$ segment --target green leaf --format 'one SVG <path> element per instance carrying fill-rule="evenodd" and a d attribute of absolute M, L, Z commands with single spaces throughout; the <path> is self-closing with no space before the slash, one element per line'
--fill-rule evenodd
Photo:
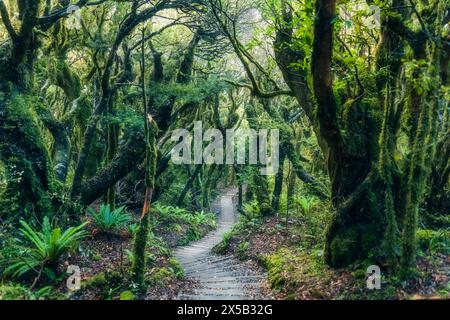
<path fill-rule="evenodd" d="M 120 298 L 118 299 L 123 300 L 134 300 L 135 296 L 134 296 L 133 292 L 129 291 L 123 291 L 122 293 L 121 291 Z"/>

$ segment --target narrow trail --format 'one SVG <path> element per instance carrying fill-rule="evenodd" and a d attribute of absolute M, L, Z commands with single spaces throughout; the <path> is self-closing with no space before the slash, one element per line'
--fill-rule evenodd
<path fill-rule="evenodd" d="M 174 253 L 174 255 L 184 269 L 186 277 L 196 281 L 197 287 L 180 292 L 178 298 L 184 300 L 240 300 L 263 299 L 261 289 L 265 278 L 264 274 L 252 270 L 246 265 L 231 255 L 218 255 L 213 253 L 211 249 L 222 240 L 223 235 L 233 227 L 237 220 L 237 211 L 233 199 L 236 195 L 236 190 L 228 188 L 218 198 L 215 203 L 214 207 L 218 214 L 218 225 L 217 229 L 198 241 L 187 246 L 178 248 Z"/>

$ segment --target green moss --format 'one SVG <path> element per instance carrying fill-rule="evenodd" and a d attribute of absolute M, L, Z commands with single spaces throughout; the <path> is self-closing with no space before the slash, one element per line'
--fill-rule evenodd
<path fill-rule="evenodd" d="M 222 241 L 216 245 L 213 249 L 213 253 L 214 252 L 218 254 L 224 254 L 229 248 L 231 241 L 233 237 L 233 232 L 231 231 L 224 233 Z"/>
<path fill-rule="evenodd" d="M 162 268 L 157 268 L 152 270 L 152 274 L 149 280 L 152 284 L 157 285 L 163 285 L 167 283 L 173 279 L 173 278 L 178 277 L 176 273 L 175 273 L 173 269 L 166 267 L 160 267 Z"/>
<path fill-rule="evenodd" d="M 175 275 L 178 279 L 182 279 L 184 276 L 184 270 L 179 261 L 174 258 L 170 258 L 169 261 L 169 265 L 170 267 L 173 271 Z"/>
<path fill-rule="evenodd" d="M 2 285 L 4 284 L 0 285 L 0 300 L 27 300 L 34 299 L 33 294 L 26 288 L 18 284 L 8 284 Z"/>
<path fill-rule="evenodd" d="M 20 284 L 12 283 L 6 284 L 0 284 L 0 301 L 5 300 L 44 300 L 42 299 L 51 300 L 61 300 L 67 298 L 64 294 L 60 293 L 51 286 L 47 286 L 32 290 L 29 289 Z"/>
<path fill-rule="evenodd" d="M 41 133 L 37 124 L 36 116 L 30 106 L 37 101 L 30 97 L 18 94 L 9 99 L 4 95 L 0 95 L 0 109 L 3 114 L 0 121 L 0 160 L 5 166 L 7 188 L 0 204 L 1 212 L 12 214 L 16 213 L 22 214 L 26 211 L 30 212 L 35 211 L 38 215 L 49 214 L 52 210 L 49 194 L 52 184 L 52 178 L 49 172 L 49 161 L 47 151 L 41 138 Z"/>
<path fill-rule="evenodd" d="M 131 291 L 124 291 L 120 293 L 120 295 L 119 300 L 134 300 L 135 296 L 133 292 Z"/>
<path fill-rule="evenodd" d="M 444 230 L 446 229 L 439 230 L 421 229 L 417 231 L 417 239 L 419 248 L 425 251 L 436 252 L 441 252 L 445 254 L 450 254 L 450 230 Z"/>
<path fill-rule="evenodd" d="M 268 279 L 272 287 L 273 288 L 279 290 L 283 289 L 288 293 L 293 292 L 303 283 L 305 283 L 317 277 L 326 278 L 326 271 L 323 264 L 311 254 L 305 251 L 283 248 L 271 255 L 270 255 L 265 258 L 265 265 L 268 272 Z"/>
<path fill-rule="evenodd" d="M 149 214 L 147 214 L 141 219 L 138 231 L 136 235 L 134 246 L 133 263 L 132 269 L 133 271 L 133 280 L 137 285 L 142 287 L 144 284 L 144 276 L 146 265 L 146 256 L 147 238 L 149 230 Z"/>
<path fill-rule="evenodd" d="M 97 288 L 103 287 L 107 285 L 107 280 L 106 282 L 105 274 L 102 272 L 97 274 L 82 282 L 82 286 L 81 284 L 82 289 L 86 289 Z"/>
<path fill-rule="evenodd" d="M 336 267 L 341 267 L 346 266 L 353 262 L 360 257 L 359 246 L 359 236 L 355 226 L 347 229 L 340 230 L 340 233 L 335 236 L 331 243 L 330 247 L 332 258 L 332 265 Z"/>

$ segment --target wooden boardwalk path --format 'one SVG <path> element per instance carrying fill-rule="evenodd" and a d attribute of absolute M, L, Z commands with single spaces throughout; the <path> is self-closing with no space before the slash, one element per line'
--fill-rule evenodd
<path fill-rule="evenodd" d="M 212 232 L 202 239 L 185 247 L 181 247 L 174 251 L 174 255 L 184 269 L 186 277 L 195 280 L 199 285 L 179 293 L 178 298 L 184 300 L 228 300 L 239 299 L 244 300 L 261 299 L 261 287 L 264 280 L 264 275 L 248 268 L 246 265 L 231 255 L 218 255 L 213 253 L 211 249 L 222 240 L 223 235 L 233 227 L 237 220 L 236 207 L 234 201 L 236 194 L 236 190 L 227 188 L 217 200 L 215 204 L 215 208 L 218 214 L 218 226 L 216 230 Z"/>

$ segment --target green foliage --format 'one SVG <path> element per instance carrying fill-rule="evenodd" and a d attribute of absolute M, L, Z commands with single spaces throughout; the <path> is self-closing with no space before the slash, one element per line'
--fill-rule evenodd
<path fill-rule="evenodd" d="M 213 251 L 218 254 L 223 254 L 228 250 L 229 246 L 234 234 L 233 231 L 229 231 L 224 234 L 223 237 L 222 241 L 213 248 Z"/>
<path fill-rule="evenodd" d="M 169 256 L 170 254 L 170 250 L 167 246 L 163 239 L 157 236 L 152 232 L 150 232 L 148 236 L 148 244 L 154 254 L 165 256 Z"/>
<path fill-rule="evenodd" d="M 216 228 L 215 214 L 211 213 L 207 213 L 203 211 L 195 212 L 191 212 L 185 209 L 177 207 L 163 205 L 159 203 L 155 203 L 153 206 L 159 216 L 158 223 L 161 224 L 165 223 L 171 226 L 180 232 L 184 230 L 183 225 L 187 227 L 184 235 L 179 242 L 180 245 L 185 245 L 190 242 L 198 240 L 204 235 L 206 231 Z"/>
<path fill-rule="evenodd" d="M 184 275 L 184 270 L 179 262 L 174 258 L 170 258 L 169 261 L 169 268 L 173 271 L 177 278 L 181 279 Z"/>
<path fill-rule="evenodd" d="M 152 270 L 151 275 L 149 281 L 154 285 L 163 285 L 169 282 L 174 279 L 182 279 L 184 275 L 184 271 L 179 263 L 176 259 L 170 258 L 168 266 L 161 267 L 157 267 Z"/>
<path fill-rule="evenodd" d="M 288 290 L 294 290 L 300 286 L 300 284 L 307 282 L 309 278 L 313 278 L 322 275 L 325 271 L 323 263 L 318 259 L 310 259 L 315 256 L 304 251 L 288 249 L 289 248 L 283 248 L 271 255 L 270 255 L 265 258 L 265 264 L 268 271 L 268 278 L 273 288 L 280 290 L 283 287 Z"/>
<path fill-rule="evenodd" d="M 421 229 L 417 231 L 417 237 L 419 246 L 422 250 L 431 252 L 432 253 L 441 252 L 445 254 L 450 254 L 450 230 L 442 229 L 438 230 Z"/>
<path fill-rule="evenodd" d="M 99 211 L 97 212 L 91 208 L 88 208 L 89 214 L 92 218 L 94 225 L 102 232 L 111 232 L 116 231 L 122 227 L 126 224 L 131 221 L 131 216 L 128 214 L 124 214 L 125 207 L 123 206 L 112 211 L 109 204 L 106 205 L 102 204 Z"/>
<path fill-rule="evenodd" d="M 248 242 L 241 242 L 237 247 L 236 253 L 237 253 L 238 258 L 243 260 L 247 258 L 248 254 L 248 251 L 250 247 L 250 243 Z"/>
<path fill-rule="evenodd" d="M 317 204 L 317 198 L 308 195 L 304 196 L 294 197 L 294 202 L 299 206 L 303 215 L 310 215 L 312 211 Z"/>
<path fill-rule="evenodd" d="M 119 297 L 118 295 L 121 290 L 124 290 L 125 280 L 124 276 L 120 273 L 115 271 L 110 270 L 106 270 L 106 271 L 98 273 L 86 280 L 82 282 L 81 290 L 91 289 L 95 289 L 99 290 L 102 297 L 102 299 L 109 300 L 119 298 L 122 300 L 122 292 Z M 128 294 L 124 294 L 124 297 L 129 296 Z"/>
<path fill-rule="evenodd" d="M 302 240 L 302 244 L 308 248 L 314 246 L 319 243 L 322 243 L 323 239 L 324 231 L 330 217 L 330 213 L 331 205 L 326 201 L 319 201 L 315 196 L 299 194 L 301 195 L 294 195 L 293 199 L 296 209 L 296 213 L 292 214 L 303 222 L 297 231 L 299 233 Z M 290 231 L 294 232 L 296 229 Z"/>
<path fill-rule="evenodd" d="M 50 286 L 46 286 L 34 291 L 32 291 L 20 284 L 14 283 L 9 283 L 7 284 L 0 284 L 0 301 L 5 300 L 39 300 L 43 299 L 50 298 L 54 299 L 59 297 L 54 295 L 54 289 Z"/>
<path fill-rule="evenodd" d="M 133 292 L 131 291 L 124 291 L 120 293 L 120 295 L 119 299 L 122 300 L 134 300 L 135 296 Z"/>
<path fill-rule="evenodd" d="M 7 261 L 10 265 L 5 269 L 4 274 L 16 277 L 20 277 L 32 271 L 36 271 L 40 268 L 49 269 L 48 274 L 52 274 L 52 272 L 56 272 L 56 265 L 62 254 L 75 247 L 77 241 L 87 236 L 85 229 L 87 222 L 75 227 L 71 227 L 63 232 L 60 227 L 52 227 L 48 217 L 44 217 L 41 230 L 36 230 L 23 220 L 20 221 L 21 226 L 20 231 L 29 244 L 25 246 L 17 245 L 18 253 L 13 261 Z"/>
<path fill-rule="evenodd" d="M 261 215 L 261 210 L 258 201 L 255 199 L 252 200 L 252 201 L 244 203 L 243 205 L 243 209 L 245 214 L 249 219 L 253 218 L 258 217 Z"/>
<path fill-rule="evenodd" d="M 173 271 L 165 267 L 160 267 L 162 268 L 157 268 L 152 275 L 150 280 L 152 284 L 156 285 L 162 285 L 166 283 L 172 279 L 173 275 Z"/>
<path fill-rule="evenodd" d="M 175 96 L 185 103 L 200 103 L 212 97 L 228 86 L 228 85 L 216 77 L 211 76 L 207 79 L 198 79 L 188 84 L 181 84 L 177 83 L 160 85 L 152 85 L 149 92 L 156 97 L 156 104 L 160 105 L 166 102 L 169 97 Z"/>
<path fill-rule="evenodd" d="M 135 237 L 137 233 L 139 226 L 137 223 L 133 223 L 128 226 L 128 232 L 133 236 L 131 237 Z"/>

